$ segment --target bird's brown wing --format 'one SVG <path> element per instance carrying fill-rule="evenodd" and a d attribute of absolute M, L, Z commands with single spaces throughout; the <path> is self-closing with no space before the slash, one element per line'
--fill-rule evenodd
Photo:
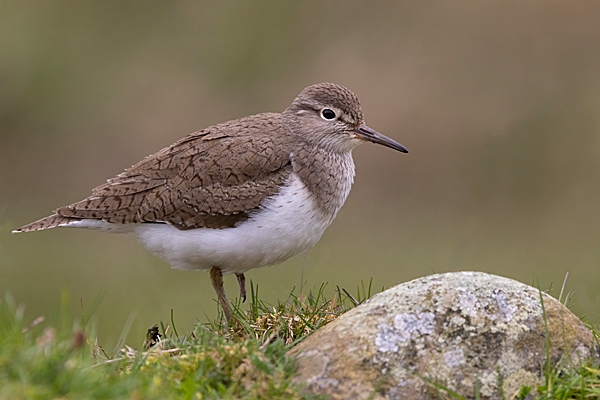
<path fill-rule="evenodd" d="M 214 126 L 190 135 L 150 156 L 106 183 L 93 189 L 93 195 L 75 204 L 56 209 L 57 216 L 70 219 L 99 219 L 106 222 L 122 224 L 146 222 L 166 222 L 181 230 L 205 227 L 218 229 L 230 227 L 248 218 L 249 212 L 258 208 L 264 199 L 275 194 L 291 173 L 290 152 L 285 132 L 281 132 L 277 114 L 262 114 Z"/>

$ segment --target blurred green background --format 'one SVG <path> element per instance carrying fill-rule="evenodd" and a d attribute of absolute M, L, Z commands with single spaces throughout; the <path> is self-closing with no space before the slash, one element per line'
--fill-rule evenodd
<path fill-rule="evenodd" d="M 137 315 L 131 333 L 135 346 L 149 326 L 168 319 L 172 308 L 180 331 L 215 315 L 214 293 L 206 273 L 176 271 L 141 248 L 133 237 L 63 229 L 11 236 L 10 230 L 45 216 L 55 208 L 89 196 L 91 189 L 143 158 L 191 132 L 216 123 L 264 111 L 282 111 L 306 85 L 329 80 L 349 87 L 360 97 L 368 125 L 406 145 L 411 151 L 407 156 L 379 146 L 364 145 L 354 150 L 357 178 L 347 203 L 319 243 L 305 254 L 277 266 L 248 272 L 266 301 L 283 300 L 294 286 L 306 280 L 305 291 L 329 281 L 329 295 L 337 284 L 355 293 L 357 285 L 372 278 L 376 287 L 389 286 L 435 272 L 479 269 L 550 289 L 556 297 L 566 272 L 570 273 L 567 290 L 574 291 L 573 311 L 598 324 L 600 317 L 600 2 L 526 1 L 403 2 L 313 1 L 282 2 L 0 1 L 0 293 L 9 292 L 27 307 L 28 316 L 53 315 L 63 288 L 69 290 L 74 315 L 90 305 L 98 293 L 105 293 L 97 313 L 101 345 L 113 346 L 130 313 Z M 236 294 L 236 279 L 225 277 L 229 295 Z"/>

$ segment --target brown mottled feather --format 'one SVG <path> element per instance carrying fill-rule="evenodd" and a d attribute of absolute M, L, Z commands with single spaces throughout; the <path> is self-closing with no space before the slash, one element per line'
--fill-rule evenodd
<path fill-rule="evenodd" d="M 13 231 L 14 233 L 27 232 L 47 229 L 52 228 L 75 221 L 77 221 L 80 219 L 74 218 L 62 217 L 62 216 L 55 214 L 44 218 L 21 227 Z"/>
<path fill-rule="evenodd" d="M 289 136 L 281 126 L 280 114 L 265 113 L 227 122 L 194 133 L 144 159 L 137 164 L 93 190 L 91 196 L 79 202 L 55 210 L 56 214 L 18 229 L 21 232 L 45 229 L 81 219 L 100 219 L 106 222 L 121 224 L 148 222 L 166 222 L 182 230 L 205 227 L 219 229 L 232 226 L 248 218 L 250 212 L 258 208 L 264 199 L 275 194 L 291 173 Z"/>

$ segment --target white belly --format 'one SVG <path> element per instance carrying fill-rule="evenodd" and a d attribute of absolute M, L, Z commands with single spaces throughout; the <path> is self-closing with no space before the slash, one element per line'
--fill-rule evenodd
<path fill-rule="evenodd" d="M 137 224 L 132 228 L 140 242 L 152 253 L 170 263 L 173 268 L 185 270 L 197 269 L 208 270 L 215 266 L 221 268 L 224 273 L 243 273 L 251 269 L 281 262 L 307 249 L 316 243 L 333 220 L 336 214 L 327 215 L 315 206 L 308 190 L 296 176 L 292 175 L 288 184 L 277 195 L 263 202 L 262 210 L 234 228 L 214 229 L 203 228 L 183 231 L 166 224 Z"/>

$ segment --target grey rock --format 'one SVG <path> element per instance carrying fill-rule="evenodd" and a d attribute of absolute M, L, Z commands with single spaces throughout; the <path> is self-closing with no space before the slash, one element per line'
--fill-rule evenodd
<path fill-rule="evenodd" d="M 328 394 L 334 399 L 418 399 L 437 398 L 436 390 L 442 387 L 469 398 L 495 399 L 510 398 L 523 386 L 534 386 L 543 379 L 547 352 L 552 366 L 560 364 L 579 364 L 586 359 L 599 360 L 599 349 L 591 331 L 570 311 L 557 300 L 544 293 L 535 288 L 510 279 L 479 272 L 460 272 L 434 275 L 398 285 L 377 295 L 316 332 L 290 352 L 300 362 L 295 382 L 307 384 L 307 389 L 315 393 Z"/>

